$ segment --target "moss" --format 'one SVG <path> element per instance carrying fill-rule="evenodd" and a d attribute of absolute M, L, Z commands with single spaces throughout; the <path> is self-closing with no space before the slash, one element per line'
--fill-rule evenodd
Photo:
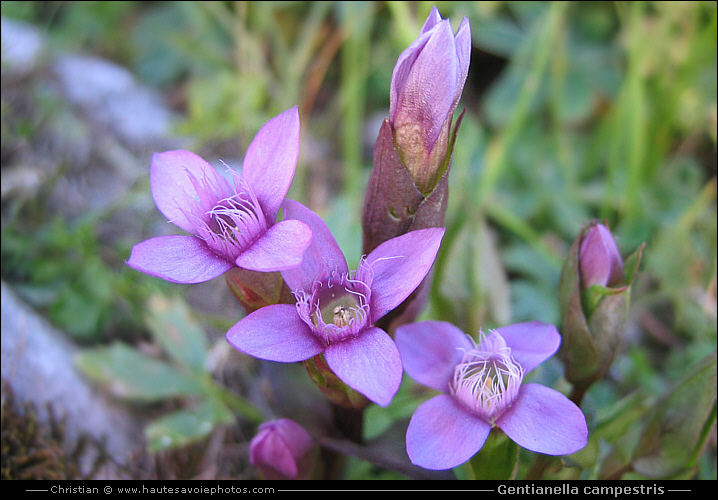
<path fill-rule="evenodd" d="M 91 442 L 87 437 L 82 437 L 68 450 L 68 441 L 66 436 L 64 422 L 56 417 L 51 405 L 46 406 L 49 417 L 47 423 L 40 421 L 36 407 L 30 403 L 18 401 L 8 383 L 2 379 L 3 390 L 1 420 L 2 436 L 2 452 L 0 472 L 1 479 L 50 479 L 54 480 L 69 479 L 91 479 L 107 458 L 101 445 Z M 88 449 L 88 446 L 94 446 L 98 452 L 89 472 L 83 473 L 78 462 Z"/>

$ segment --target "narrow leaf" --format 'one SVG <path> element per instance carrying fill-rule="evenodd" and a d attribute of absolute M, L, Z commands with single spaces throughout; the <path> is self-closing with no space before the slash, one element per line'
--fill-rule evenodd
<path fill-rule="evenodd" d="M 140 352 L 124 344 L 116 343 L 109 346 L 81 352 L 76 359 L 76 363 L 83 373 L 95 381 L 107 387 L 112 394 L 122 398 L 141 401 L 156 401 L 177 396 L 203 394 L 203 385 L 201 380 L 179 371 L 170 365 Z"/>
<path fill-rule="evenodd" d="M 651 478 L 669 478 L 695 465 L 695 460 L 707 437 L 706 429 L 715 422 L 716 382 L 716 351 L 699 362 L 697 367 L 688 374 L 663 398 L 655 405 L 634 453 L 633 467 L 636 472 Z"/>
<path fill-rule="evenodd" d="M 160 296 L 155 296 L 150 299 L 147 324 L 155 338 L 159 341 L 166 352 L 175 360 L 181 364 L 196 370 L 203 370 L 207 351 L 207 340 L 204 332 L 191 314 L 189 309 L 184 301 L 178 298 L 168 298 Z"/>
<path fill-rule="evenodd" d="M 195 408 L 182 410 L 167 415 L 156 420 L 146 428 L 145 433 L 148 440 L 148 451 L 155 452 L 165 449 L 179 447 L 196 441 L 205 437 L 220 424 L 230 424 L 233 420 L 233 416 L 230 410 L 219 403 L 208 401 Z"/>

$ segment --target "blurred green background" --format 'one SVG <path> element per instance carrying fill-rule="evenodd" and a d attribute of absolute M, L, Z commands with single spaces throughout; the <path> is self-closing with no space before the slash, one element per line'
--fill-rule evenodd
<path fill-rule="evenodd" d="M 126 66 L 145 84 L 162 93 L 166 103 L 182 117 L 175 133 L 191 139 L 188 147 L 211 161 L 241 154 L 260 126 L 271 117 L 298 103 L 302 119 L 300 163 L 289 196 L 304 203 L 326 219 L 352 264 L 358 260 L 361 245 L 359 219 L 379 120 L 388 115 L 390 77 L 398 54 L 412 42 L 433 5 L 457 27 L 463 15 L 472 23 L 473 51 L 469 75 L 459 110 L 466 109 L 453 157 L 447 235 L 441 250 L 426 318 L 450 320 L 467 332 L 517 321 L 539 320 L 558 324 L 557 284 L 562 261 L 578 231 L 594 217 L 608 222 L 624 256 L 646 243 L 623 349 L 607 379 L 592 389 L 589 410 L 597 418 L 637 391 L 648 399 L 660 397 L 716 346 L 716 2 L 21 2 L 3 1 L 2 15 L 27 21 L 44 30 L 54 49 L 94 54 Z M 115 340 L 134 342 L 152 336 L 146 320 L 147 298 L 157 293 L 185 295 L 189 287 L 168 285 L 129 269 L 123 264 L 135 239 L 106 240 L 97 228 L 141 200 L 153 209 L 146 177 L 129 190 L 124 202 L 68 221 L 46 212 L 38 198 L 3 202 L 2 278 L 78 342 L 94 347 Z M 19 121 L 16 103 L 2 95 L 3 168 L 14 163 L 12 143 L 33 143 L 51 111 L 38 99 L 32 114 Z M 701 457 L 690 470 L 695 477 L 716 479 L 716 439 L 714 422 Z M 220 331 L 232 323 L 226 315 L 201 314 L 202 326 Z M 559 377 L 561 365 L 555 364 L 544 377 Z M 52 191 L 55 175 L 40 192 Z M 149 154 L 141 158 L 149 171 Z"/>

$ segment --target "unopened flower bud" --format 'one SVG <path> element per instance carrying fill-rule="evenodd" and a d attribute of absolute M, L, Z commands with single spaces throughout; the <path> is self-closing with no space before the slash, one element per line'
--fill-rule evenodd
<path fill-rule="evenodd" d="M 643 245 L 624 262 L 619 252 L 612 234 L 605 225 L 594 222 L 581 232 L 574 242 L 564 263 L 559 284 L 559 304 L 563 320 L 561 330 L 563 339 L 562 350 L 566 379 L 574 385 L 575 401 L 580 400 L 586 389 L 605 374 L 613 361 L 623 335 L 629 304 L 630 288 L 641 260 Z"/>
<path fill-rule="evenodd" d="M 605 287 L 614 287 L 620 285 L 624 279 L 623 262 L 615 241 L 609 229 L 602 224 L 596 222 L 592 224 L 581 241 L 579 257 L 580 265 L 581 287 L 588 288 L 594 285 L 599 285 Z"/>
<path fill-rule="evenodd" d="M 264 479 L 272 480 L 289 479 L 307 479 L 311 473 L 314 457 L 314 445 L 311 437 L 307 431 L 293 420 L 283 418 L 277 420 L 265 422 L 259 426 L 259 431 L 250 444 L 250 461 L 260 472 Z"/>
<path fill-rule="evenodd" d="M 462 93 L 468 71 L 471 48 L 471 38 L 468 20 L 464 18 L 455 36 L 448 19 L 441 19 L 438 9 L 434 7 L 424 24 L 417 39 L 401 54 L 393 71 L 390 94 L 390 119 L 399 155 L 412 176 L 419 191 L 423 193 L 429 193 L 440 179 L 449 147 L 449 136 L 452 117 Z"/>
<path fill-rule="evenodd" d="M 454 122 L 453 117 L 462 93 L 468 72 L 472 43 L 468 19 L 464 18 L 455 35 L 448 19 L 442 19 L 438 9 L 433 7 L 417 38 L 399 57 L 393 72 L 390 91 L 390 113 L 381 126 L 374 148 L 373 165 L 367 187 L 362 217 L 363 241 L 363 253 L 368 254 L 385 241 L 415 230 L 445 226 L 445 215 L 448 204 L 448 178 L 455 139 L 463 114 Z M 379 325 L 391 332 L 396 326 L 413 320 L 424 307 L 426 281 Z M 430 283 L 431 275 L 425 279 Z"/>

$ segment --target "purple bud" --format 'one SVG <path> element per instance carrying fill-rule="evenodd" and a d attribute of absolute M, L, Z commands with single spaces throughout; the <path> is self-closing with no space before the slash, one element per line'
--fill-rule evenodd
<path fill-rule="evenodd" d="M 448 18 L 442 20 L 438 11 L 434 6 L 417 39 L 401 54 L 393 71 L 390 93 L 390 121 L 394 129 L 397 148 L 421 192 L 429 192 L 437 182 L 436 171 L 443 165 L 449 146 L 448 138 L 452 117 L 462 93 L 468 72 L 471 49 L 471 35 L 468 19 L 464 18 L 455 36 Z"/>
<path fill-rule="evenodd" d="M 593 223 L 581 241 L 579 257 L 580 266 L 581 284 L 584 289 L 596 285 L 611 287 L 622 284 L 624 280 L 623 261 L 611 232 L 607 227 L 599 223 Z"/>
<path fill-rule="evenodd" d="M 572 401 L 580 401 L 588 388 L 595 382 L 604 376 L 611 365 L 625 333 L 631 286 L 636 277 L 642 256 L 644 244 L 628 256 L 624 264 L 610 229 L 594 220 L 589 226 L 583 229 L 574 240 L 562 267 L 558 290 L 558 299 L 563 321 L 561 333 L 563 339 L 562 350 L 566 378 L 574 387 Z"/>
<path fill-rule="evenodd" d="M 305 429 L 290 419 L 283 418 L 277 420 L 266 422 L 260 425 L 258 433 L 252 440 L 250 444 L 250 460 L 253 465 L 258 468 L 264 478 L 269 480 L 290 479 L 307 479 L 311 469 L 313 458 L 313 442 L 311 437 Z"/>

